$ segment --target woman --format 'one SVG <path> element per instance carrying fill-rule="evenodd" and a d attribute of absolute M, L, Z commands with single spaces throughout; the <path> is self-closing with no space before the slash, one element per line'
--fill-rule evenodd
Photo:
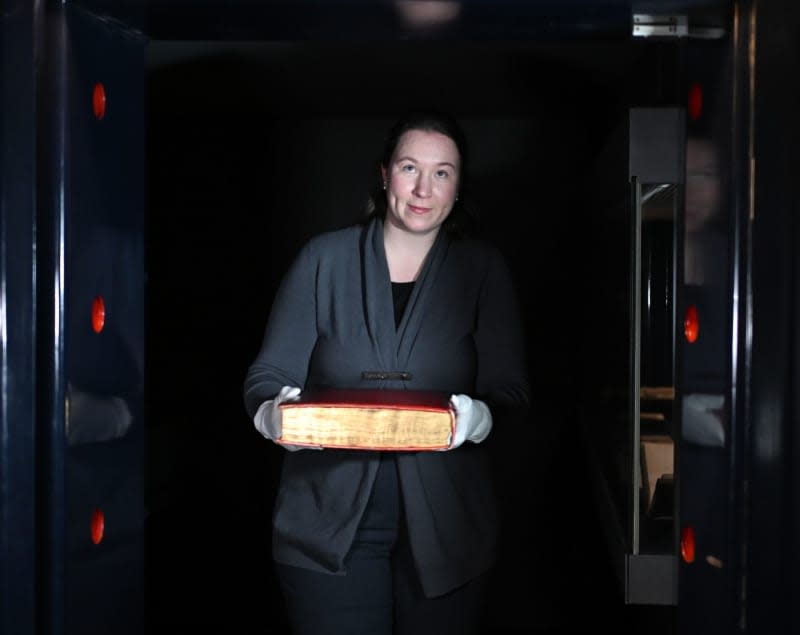
<path fill-rule="evenodd" d="M 381 190 L 365 223 L 313 237 L 294 260 L 276 295 L 261 348 L 243 384 L 246 408 L 261 434 L 274 441 L 280 437 L 280 403 L 314 387 L 427 389 L 449 392 L 456 411 L 456 428 L 449 450 L 426 452 L 382 452 L 287 448 L 273 518 L 273 555 L 294 634 L 478 633 L 487 577 L 496 557 L 497 525 L 494 495 L 483 442 L 502 410 L 527 406 L 528 395 L 522 327 L 510 274 L 499 252 L 487 243 L 461 235 L 465 217 L 459 198 L 467 155 L 463 134 L 453 119 L 437 113 L 411 113 L 391 129 L 379 169 Z"/>

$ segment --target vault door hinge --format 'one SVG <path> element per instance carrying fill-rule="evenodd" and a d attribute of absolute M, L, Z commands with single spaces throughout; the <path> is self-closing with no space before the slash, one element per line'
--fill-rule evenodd
<path fill-rule="evenodd" d="M 634 14 L 632 25 L 632 37 L 649 37 L 674 38 L 685 37 L 689 35 L 688 18 L 686 15 L 664 15 L 642 14 Z"/>

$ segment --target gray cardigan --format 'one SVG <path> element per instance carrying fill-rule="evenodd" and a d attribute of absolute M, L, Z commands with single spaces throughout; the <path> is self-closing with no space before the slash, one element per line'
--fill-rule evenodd
<path fill-rule="evenodd" d="M 432 389 L 465 394 L 486 401 L 493 413 L 495 426 L 504 423 L 497 415 L 505 409 L 527 405 L 529 395 L 521 319 L 510 273 L 499 251 L 483 241 L 451 237 L 441 230 L 423 266 L 399 326 L 395 328 L 391 283 L 384 250 L 382 220 L 374 219 L 365 224 L 322 234 L 308 241 L 290 266 L 274 298 L 261 349 L 245 375 L 244 392 L 245 408 L 252 418 L 262 402 L 275 396 L 282 386 L 355 388 L 360 387 Z M 429 597 L 444 594 L 490 568 L 496 556 L 497 518 L 491 475 L 483 447 L 468 442 L 454 451 L 397 453 L 396 462 L 411 548 L 424 591 Z M 335 574 L 344 574 L 346 557 L 369 497 L 380 459 L 375 452 L 332 450 L 301 450 L 285 453 L 273 520 L 273 557 L 277 562 Z M 409 374 L 409 379 L 363 380 L 363 371 L 400 371 Z"/>

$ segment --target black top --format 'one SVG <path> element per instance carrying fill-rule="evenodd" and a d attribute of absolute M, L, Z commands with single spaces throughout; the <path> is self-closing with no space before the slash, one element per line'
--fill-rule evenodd
<path fill-rule="evenodd" d="M 409 298 L 414 286 L 414 281 L 400 283 L 392 281 L 392 288 L 394 307 L 395 325 L 398 327 L 402 318 Z"/>

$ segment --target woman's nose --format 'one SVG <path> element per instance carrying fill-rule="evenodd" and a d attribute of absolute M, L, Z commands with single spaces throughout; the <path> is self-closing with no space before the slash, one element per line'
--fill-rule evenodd
<path fill-rule="evenodd" d="M 430 181 L 428 177 L 422 174 L 416 179 L 414 190 L 414 194 L 419 197 L 424 198 L 431 196 L 431 190 Z"/>

